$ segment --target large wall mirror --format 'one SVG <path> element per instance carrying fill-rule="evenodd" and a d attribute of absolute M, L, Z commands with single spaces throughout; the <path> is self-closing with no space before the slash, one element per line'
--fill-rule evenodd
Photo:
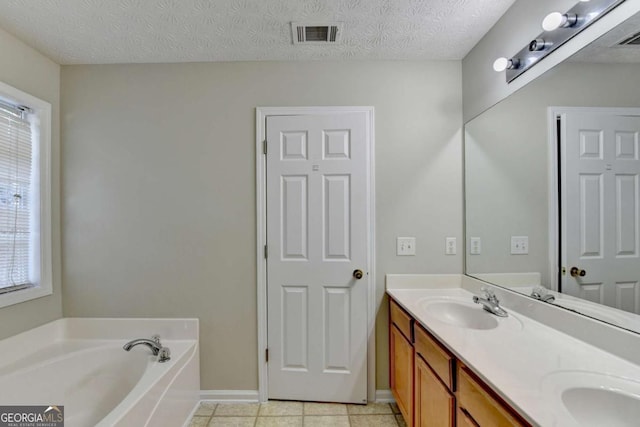
<path fill-rule="evenodd" d="M 640 333 L 640 13 L 617 27 L 543 75 L 466 124 L 465 135 L 466 274 L 540 299 L 546 302 Z"/>

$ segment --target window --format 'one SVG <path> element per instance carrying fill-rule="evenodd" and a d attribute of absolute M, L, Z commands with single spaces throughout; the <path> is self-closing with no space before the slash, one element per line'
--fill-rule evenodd
<path fill-rule="evenodd" d="M 51 294 L 51 259 L 50 158 L 50 105 L 45 102 L 0 82 L 0 307 Z"/>
<path fill-rule="evenodd" d="M 0 292 L 22 289 L 32 284 L 33 280 L 30 273 L 32 262 L 32 244 L 33 228 L 32 224 L 34 203 L 31 199 L 34 184 L 32 174 L 34 158 L 30 112 L 26 107 L 0 103 Z"/>

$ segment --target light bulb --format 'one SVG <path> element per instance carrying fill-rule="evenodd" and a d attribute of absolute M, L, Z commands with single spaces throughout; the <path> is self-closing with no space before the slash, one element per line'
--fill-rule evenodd
<path fill-rule="evenodd" d="M 563 27 L 572 27 L 578 23 L 578 15 L 571 13 L 567 13 L 563 14 L 558 12 L 552 12 L 545 17 L 542 23 L 542 28 L 546 31 L 552 31 L 558 28 Z"/>
<path fill-rule="evenodd" d="M 505 71 L 508 65 L 508 59 L 504 57 L 499 57 L 501 58 L 496 59 L 493 64 L 493 68 L 496 72 L 500 72 Z"/>
<path fill-rule="evenodd" d="M 563 18 L 563 14 L 556 12 L 552 12 L 545 17 L 542 23 L 542 28 L 546 31 L 552 31 L 558 28 L 562 25 Z"/>
<path fill-rule="evenodd" d="M 493 67 L 496 72 L 501 72 L 507 69 L 518 69 L 520 66 L 520 59 L 516 58 L 507 59 L 507 58 L 502 57 L 495 60 L 493 66 Z"/>

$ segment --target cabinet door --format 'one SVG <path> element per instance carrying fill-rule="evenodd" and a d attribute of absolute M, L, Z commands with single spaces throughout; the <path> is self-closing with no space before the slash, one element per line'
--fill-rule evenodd
<path fill-rule="evenodd" d="M 415 427 L 453 427 L 455 416 L 455 398 L 433 372 L 423 359 L 419 356 L 415 356 L 415 398 L 414 402 L 415 410 Z"/>
<path fill-rule="evenodd" d="M 414 354 L 412 345 L 403 335 L 393 323 L 390 327 L 390 377 L 391 389 L 397 404 L 406 422 L 409 427 L 413 427 L 413 376 Z"/>

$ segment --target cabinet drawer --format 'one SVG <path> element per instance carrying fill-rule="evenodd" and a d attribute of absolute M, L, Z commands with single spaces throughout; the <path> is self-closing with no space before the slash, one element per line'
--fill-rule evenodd
<path fill-rule="evenodd" d="M 466 367 L 460 366 L 458 370 L 458 401 L 459 407 L 468 413 L 478 425 L 483 426 L 502 427 L 523 426 L 528 426 L 528 424 L 521 421 L 511 408 L 508 407 L 491 394 L 485 385 L 476 380 Z"/>
<path fill-rule="evenodd" d="M 454 391 L 453 375 L 455 367 L 454 357 L 440 344 L 433 338 L 420 326 L 416 325 L 414 328 L 415 350 L 431 367 L 441 380 L 450 390 Z"/>
<path fill-rule="evenodd" d="M 411 343 L 413 342 L 412 327 L 413 320 L 394 300 L 390 299 L 390 317 L 391 321 L 402 333 Z"/>

